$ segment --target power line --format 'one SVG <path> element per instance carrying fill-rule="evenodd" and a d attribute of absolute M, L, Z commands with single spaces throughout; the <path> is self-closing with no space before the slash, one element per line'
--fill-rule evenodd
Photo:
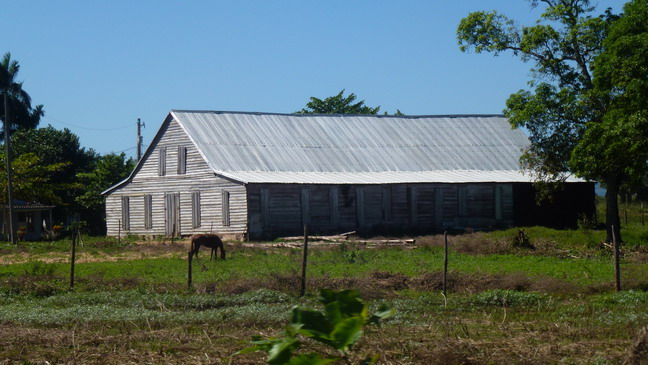
<path fill-rule="evenodd" d="M 123 150 L 117 151 L 111 151 L 107 153 L 120 153 L 132 150 L 138 147 L 136 146 L 134 146 Z M 146 144 L 142 144 L 143 147 L 147 147 L 150 145 Z"/>
<path fill-rule="evenodd" d="M 81 126 L 70 123 L 45 115 L 45 119 L 46 118 L 55 122 L 59 123 L 73 127 L 82 129 L 98 131 L 104 131 L 115 130 L 124 129 L 130 127 L 132 127 L 132 123 L 125 125 L 117 127 L 111 128 L 93 128 Z"/>

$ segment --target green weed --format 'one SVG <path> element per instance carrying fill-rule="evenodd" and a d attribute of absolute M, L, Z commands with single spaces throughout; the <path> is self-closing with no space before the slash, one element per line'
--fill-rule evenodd
<path fill-rule="evenodd" d="M 551 302 L 551 298 L 545 294 L 529 292 L 524 292 L 509 290 L 489 290 L 475 295 L 469 299 L 470 304 L 477 306 L 519 307 L 536 307 L 545 306 Z"/>

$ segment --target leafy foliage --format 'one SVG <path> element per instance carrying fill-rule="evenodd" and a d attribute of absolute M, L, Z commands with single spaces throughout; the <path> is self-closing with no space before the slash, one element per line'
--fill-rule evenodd
<path fill-rule="evenodd" d="M 393 310 L 385 305 L 372 315 L 368 314 L 368 306 L 357 297 L 357 292 L 350 290 L 346 290 L 338 292 L 325 289 L 321 291 L 319 300 L 324 306 L 324 311 L 319 311 L 295 307 L 292 311 L 290 322 L 284 333 L 284 337 L 272 337 L 268 338 L 256 337 L 253 341 L 254 346 L 241 350 L 235 354 L 243 354 L 256 351 L 264 351 L 268 353 L 268 364 L 326 364 L 343 360 L 348 363 L 352 347 L 361 337 L 363 333 L 363 327 L 368 324 L 378 324 L 380 320 L 393 315 Z M 338 354 L 312 352 L 304 354 L 294 354 L 305 342 L 300 337 L 305 337 L 325 345 L 332 349 L 336 350 Z M 371 364 L 377 362 L 378 356 L 374 355 L 363 359 L 361 364 Z"/>
<path fill-rule="evenodd" d="M 12 169 L 14 173 L 13 186 L 14 195 L 15 199 L 36 202 L 55 204 L 61 204 L 61 192 L 77 187 L 75 183 L 56 183 L 51 180 L 52 175 L 61 172 L 67 165 L 66 163 L 44 164 L 36 154 L 32 153 L 26 153 L 17 157 L 12 160 Z M 0 201 L 6 203 L 7 192 L 6 175 L 6 170 L 0 169 L 0 181 L 4 181 L 0 186 Z M 0 164 L 5 165 L 6 161 L 5 154 L 0 152 Z"/>
<path fill-rule="evenodd" d="M 343 95 L 345 91 L 344 89 L 334 96 L 328 97 L 323 100 L 315 97 L 311 97 L 305 108 L 297 112 L 297 113 L 301 114 L 376 114 L 380 111 L 380 106 L 373 108 L 365 105 L 364 100 L 355 103 L 357 97 L 353 92 L 346 97 Z"/>
<path fill-rule="evenodd" d="M 58 130 L 50 126 L 37 129 L 22 129 L 17 131 L 12 138 L 13 156 L 19 156 L 29 153 L 34 154 L 43 165 L 60 166 L 58 170 L 50 174 L 48 183 L 67 187 L 60 192 L 57 204 L 75 208 L 75 197 L 83 186 L 75 179 L 78 173 L 92 170 L 97 156 L 94 150 L 81 147 L 78 136 L 73 133 L 68 129 Z"/>
<path fill-rule="evenodd" d="M 592 92 L 592 98 L 602 105 L 606 105 L 606 110 L 601 121 L 589 125 L 581 143 L 575 149 L 572 156 L 573 167 L 583 176 L 593 179 L 603 179 L 613 172 L 619 171 L 623 180 L 632 185 L 639 185 L 648 172 L 648 109 L 648 4 L 644 1 L 633 0 L 624 6 L 624 14 L 610 26 L 609 33 L 603 44 L 603 52 L 593 62 L 594 76 L 594 88 Z"/>
<path fill-rule="evenodd" d="M 65 186 L 66 188 L 58 191 L 56 202 L 58 206 L 54 213 L 54 218 L 59 221 L 63 221 L 72 212 L 82 214 L 82 219 L 91 223 L 94 232 L 97 232 L 96 226 L 101 225 L 101 217 L 103 213 L 97 210 L 89 210 L 77 201 L 77 196 L 85 194 L 88 190 L 87 182 L 77 178 L 78 174 L 93 172 L 99 159 L 98 154 L 92 149 L 87 149 L 81 146 L 78 136 L 68 129 L 59 130 L 49 125 L 45 128 L 33 129 L 19 129 L 12 137 L 13 156 L 19 156 L 29 153 L 35 154 L 44 165 L 56 165 L 62 167 L 58 170 L 49 174 L 47 184 L 52 184 L 58 186 Z"/>
<path fill-rule="evenodd" d="M 556 1 L 542 1 L 548 5 L 537 24 L 519 28 L 515 22 L 504 15 L 496 12 L 473 12 L 461 21 L 457 31 L 461 51 L 474 49 L 476 53 L 489 52 L 496 54 L 506 51 L 511 51 L 525 62 L 534 61 L 532 72 L 535 79 L 529 83 L 535 90 L 521 90 L 511 95 L 507 101 L 505 113 L 514 127 L 525 127 L 530 131 L 531 148 L 523 155 L 523 166 L 536 172 L 538 180 L 563 180 L 569 172 L 568 164 L 570 153 L 583 135 L 586 123 L 593 118 L 593 111 L 587 100 L 586 91 L 592 88 L 592 78 L 589 64 L 601 51 L 608 23 L 604 17 L 592 17 L 587 14 L 592 11 L 588 0 L 560 0 Z M 538 0 L 532 4 L 537 7 Z"/>
<path fill-rule="evenodd" d="M 82 172 L 76 175 L 80 182 L 84 185 L 84 189 L 81 195 L 76 198 L 76 202 L 85 208 L 103 210 L 104 206 L 104 198 L 100 195 L 104 190 L 126 178 L 135 167 L 135 161 L 131 158 L 127 158 L 123 152 L 120 154 L 109 154 L 98 157 L 94 169 L 89 172 Z"/>
<path fill-rule="evenodd" d="M 81 146 L 78 136 L 66 128 L 62 130 L 58 130 L 50 125 L 46 127 L 37 129 L 19 130 L 12 138 L 12 144 L 13 154 L 16 156 L 30 152 L 36 154 L 44 164 L 65 163 L 70 164 L 65 171 L 64 175 L 75 175 L 79 172 L 92 170 L 97 154 L 93 149 L 87 149 Z"/>
<path fill-rule="evenodd" d="M 644 137 L 647 131 L 645 109 L 648 58 L 646 54 L 646 24 L 648 20 L 645 1 L 631 1 L 625 8 L 626 14 L 620 17 L 612 14 L 609 9 L 598 17 L 590 15 L 594 9 L 588 0 L 532 0 L 531 6 L 546 5 L 536 25 L 519 28 L 514 21 L 496 12 L 474 12 L 461 21 L 457 33 L 461 50 L 498 53 L 510 51 L 526 62 L 533 62 L 533 80 L 529 83 L 533 90 L 521 90 L 509 96 L 504 112 L 514 127 L 525 127 L 530 133 L 531 145 L 521 158 L 522 166 L 534 172 L 538 181 L 549 182 L 563 182 L 572 171 L 583 177 L 602 181 L 608 189 L 607 212 L 608 240 L 612 239 L 612 226 L 620 240 L 617 194 L 622 183 L 645 176 L 648 148 Z"/>
<path fill-rule="evenodd" d="M 8 102 L 10 114 L 10 122 L 11 120 L 10 133 L 13 127 L 22 128 L 34 128 L 38 125 L 40 118 L 44 113 L 42 105 L 38 105 L 32 109 L 30 96 L 22 89 L 23 83 L 16 80 L 20 67 L 17 61 L 11 59 L 11 53 L 6 53 L 0 62 L 0 94 L 8 97 Z M 4 100 L 0 100 L 0 118 L 4 119 L 6 114 Z M 4 133 L 4 125 L 1 132 Z"/>

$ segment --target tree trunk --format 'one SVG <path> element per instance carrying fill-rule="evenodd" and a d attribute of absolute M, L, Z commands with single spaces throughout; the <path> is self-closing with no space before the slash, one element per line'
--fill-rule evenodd
<path fill-rule="evenodd" d="M 11 153 L 10 138 L 10 129 L 11 125 L 9 117 L 9 99 L 5 91 L 4 98 L 4 108 L 5 106 L 4 125 L 5 131 L 4 135 L 6 151 L 7 193 L 8 220 L 9 238 L 12 244 L 17 244 L 16 236 L 14 211 L 13 207 L 12 178 Z"/>
<path fill-rule="evenodd" d="M 623 242 L 621 235 L 620 228 L 619 207 L 618 203 L 619 183 L 617 174 L 610 174 L 606 182 L 606 189 L 607 189 L 605 198 L 606 200 L 606 223 L 607 235 L 606 242 L 613 242 L 612 230 L 614 226 L 614 235 L 619 242 Z"/>

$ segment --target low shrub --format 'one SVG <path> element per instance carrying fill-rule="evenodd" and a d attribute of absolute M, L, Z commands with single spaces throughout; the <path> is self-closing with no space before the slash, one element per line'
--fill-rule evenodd
<path fill-rule="evenodd" d="M 541 306 L 547 304 L 551 298 L 545 294 L 507 290 L 496 289 L 486 291 L 472 296 L 469 301 L 472 305 L 479 306 L 521 307 L 536 306 Z"/>

